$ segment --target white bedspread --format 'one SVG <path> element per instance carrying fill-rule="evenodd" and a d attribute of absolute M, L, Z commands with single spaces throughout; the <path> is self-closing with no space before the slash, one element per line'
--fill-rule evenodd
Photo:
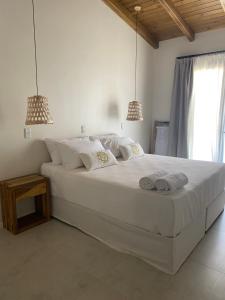
<path fill-rule="evenodd" d="M 204 209 L 224 190 L 225 180 L 225 165 L 216 163 L 189 160 L 147 154 L 137 159 L 124 162 L 121 162 L 117 165 L 88 172 L 83 167 L 72 171 L 65 170 L 62 166 L 55 166 L 50 163 L 43 163 L 41 173 L 50 178 L 51 182 L 52 194 L 56 196 L 89 208 L 105 216 L 109 216 L 126 223 L 166 237 L 173 237 L 177 235 L 198 216 L 200 212 Z M 163 170 L 170 172 L 183 172 L 188 176 L 189 182 L 183 189 L 173 193 L 165 194 L 153 191 L 147 191 L 140 189 L 139 184 L 140 178 L 158 170 Z"/>

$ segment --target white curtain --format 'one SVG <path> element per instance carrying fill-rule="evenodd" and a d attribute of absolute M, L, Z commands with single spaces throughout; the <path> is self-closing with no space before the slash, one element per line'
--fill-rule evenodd
<path fill-rule="evenodd" d="M 189 158 L 210 161 L 223 161 L 224 133 L 224 116 L 225 94 L 225 54 L 216 54 L 214 55 L 200 56 L 194 59 L 193 66 L 193 90 L 189 108 L 188 127 L 188 152 Z"/>

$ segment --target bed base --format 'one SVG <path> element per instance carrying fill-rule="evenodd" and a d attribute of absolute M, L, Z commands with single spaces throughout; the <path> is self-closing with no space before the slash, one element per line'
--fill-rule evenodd
<path fill-rule="evenodd" d="M 207 207 L 206 212 L 206 221 L 205 225 L 206 231 L 208 231 L 220 214 L 224 211 L 225 201 L 225 192 L 223 192 Z"/>
<path fill-rule="evenodd" d="M 90 235 L 102 242 L 119 251 L 133 255 L 145 261 L 151 265 L 164 272 L 172 275 L 176 273 L 189 255 L 204 236 L 207 231 L 224 209 L 225 199 L 225 193 L 223 192 L 188 226 L 176 237 L 164 237 L 131 225 L 124 223 L 113 218 L 96 212 L 90 209 L 58 197 L 53 197 L 53 217 L 73 226 Z"/>
<path fill-rule="evenodd" d="M 107 216 L 107 217 L 103 215 L 84 207 L 61 198 L 53 197 L 53 216 L 62 221 L 76 227 L 104 243 L 117 250 L 122 252 L 131 254 L 145 261 L 151 265 L 169 274 L 175 274 L 188 256 L 200 240 L 204 237 L 205 231 L 205 212 L 199 215 L 197 219 L 180 234 L 176 237 L 163 237 L 119 221 Z"/>

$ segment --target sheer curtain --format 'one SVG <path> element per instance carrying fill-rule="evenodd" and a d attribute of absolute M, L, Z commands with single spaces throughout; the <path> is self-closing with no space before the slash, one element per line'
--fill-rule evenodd
<path fill-rule="evenodd" d="M 194 58 L 193 65 L 193 87 L 188 116 L 188 158 L 195 159 L 211 161 L 223 161 L 224 133 L 224 116 L 225 94 L 225 54 L 216 54 L 214 55 L 207 55 Z"/>

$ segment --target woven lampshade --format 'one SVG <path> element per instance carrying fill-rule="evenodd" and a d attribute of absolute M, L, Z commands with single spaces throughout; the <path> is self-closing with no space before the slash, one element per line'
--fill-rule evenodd
<path fill-rule="evenodd" d="M 130 101 L 128 107 L 128 111 L 127 120 L 132 121 L 142 121 L 143 119 L 142 110 L 142 106 L 140 102 L 136 101 Z"/>
<path fill-rule="evenodd" d="M 27 102 L 27 115 L 25 124 L 27 125 L 46 124 L 53 124 L 53 122 L 49 112 L 48 104 L 48 100 L 47 98 L 43 96 L 38 95 L 36 96 L 28 97 Z"/>

